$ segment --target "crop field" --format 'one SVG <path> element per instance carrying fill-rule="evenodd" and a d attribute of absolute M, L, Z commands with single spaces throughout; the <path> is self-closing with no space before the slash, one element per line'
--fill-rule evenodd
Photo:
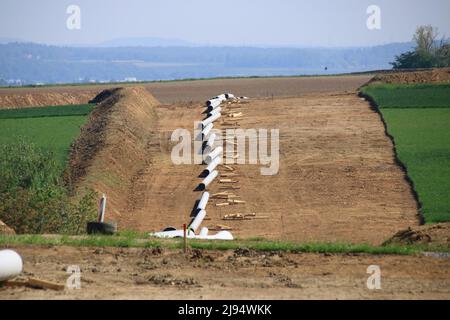
<path fill-rule="evenodd" d="M 446 84 L 425 84 L 415 85 L 391 84 L 371 85 L 362 89 L 363 92 L 373 97 L 381 109 L 388 108 L 435 108 L 450 107 L 450 84 L 444 83 Z"/>
<path fill-rule="evenodd" d="M 385 85 L 364 88 L 363 92 L 372 96 L 378 105 L 387 125 L 388 131 L 394 138 L 399 158 L 407 168 L 408 174 L 413 182 L 421 204 L 421 211 L 427 223 L 445 222 L 450 220 L 450 93 L 450 85 L 446 84 L 436 85 L 426 84 L 428 85 Z"/>
<path fill-rule="evenodd" d="M 11 119 L 26 118 L 45 117 L 68 116 L 84 116 L 90 113 L 95 106 L 92 104 L 84 104 L 82 105 L 53 106 L 51 106 L 36 108 L 8 109 L 0 110 L 0 119 Z"/>
<path fill-rule="evenodd" d="M 52 107 L 0 110 L 0 144 L 5 144 L 14 143 L 19 139 L 23 139 L 34 144 L 44 150 L 53 152 L 63 166 L 67 158 L 69 149 L 72 142 L 80 132 L 80 127 L 87 122 L 87 115 L 92 109 L 93 105 L 81 105 L 79 106 L 64 106 Z"/>

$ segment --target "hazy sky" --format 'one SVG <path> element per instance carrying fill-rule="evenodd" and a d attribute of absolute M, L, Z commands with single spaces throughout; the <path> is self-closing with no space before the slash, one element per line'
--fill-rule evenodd
<path fill-rule="evenodd" d="M 297 0 L 71 0 L 0 0 L 0 37 L 17 38 L 30 41 L 54 44 L 91 44 L 117 38 L 142 37 L 174 38 L 202 44 L 219 45 L 328 46 L 364 46 L 388 43 L 409 41 L 417 25 L 428 24 L 438 27 L 442 34 L 450 37 L 450 0 L 313 0 L 309 1 Z M 365 11 L 369 5 L 378 5 L 381 10 L 381 30 L 370 30 L 365 26 L 368 15 Z M 66 21 L 69 16 L 66 12 L 67 6 L 74 4 L 81 8 L 81 30 L 69 30 L 66 26 Z"/>

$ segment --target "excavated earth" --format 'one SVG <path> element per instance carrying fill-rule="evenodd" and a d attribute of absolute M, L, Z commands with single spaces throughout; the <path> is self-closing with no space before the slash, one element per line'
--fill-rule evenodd
<path fill-rule="evenodd" d="M 403 171 L 395 162 L 392 143 L 386 135 L 378 114 L 370 108 L 369 104 L 352 93 L 309 94 L 298 98 L 256 99 L 222 106 L 225 114 L 231 110 L 244 114 L 240 120 L 223 120 L 216 123 L 216 128 L 227 127 L 227 122 L 234 121 L 238 128 L 247 129 L 253 128 L 280 129 L 279 146 L 280 150 L 279 169 L 276 175 L 266 176 L 260 174 L 261 165 L 246 164 L 232 165 L 236 190 L 232 192 L 242 203 L 220 207 L 224 200 L 211 200 L 207 208 L 208 216 L 204 225 L 212 229 L 222 226 L 228 227 L 236 237 L 246 238 L 253 237 L 299 241 L 343 242 L 380 244 L 397 231 L 419 224 L 416 201 Z M 196 103 L 161 105 L 142 87 L 127 87 L 103 94 L 106 98 L 96 108 L 72 149 L 70 179 L 79 189 L 90 188 L 108 195 L 108 219 L 116 221 L 121 230 L 158 231 L 170 226 L 178 228 L 189 221 L 195 202 L 202 194 L 195 190 L 201 179 L 199 175 L 206 166 L 194 163 L 177 165 L 172 161 L 171 152 L 175 142 L 170 141 L 172 132 L 180 128 L 189 130 L 194 137 L 194 122 L 202 119 L 203 106 Z M 225 185 L 219 182 L 228 173 L 224 167 L 219 167 L 220 179 L 216 179 L 208 188 L 211 194 L 220 193 Z M 232 214 L 254 214 L 251 219 L 232 221 L 223 219 Z"/>
<path fill-rule="evenodd" d="M 373 83 L 386 83 L 409 84 L 434 83 L 446 83 L 450 82 L 450 68 L 436 68 L 434 69 L 417 71 L 397 72 L 390 73 L 378 74 L 370 81 Z"/>
<path fill-rule="evenodd" d="M 239 122 L 239 128 L 263 128 L 280 130 L 280 149 L 279 172 L 272 176 L 264 176 L 260 174 L 261 165 L 233 165 L 237 190 L 232 191 L 244 203 L 222 207 L 216 206 L 221 200 L 212 200 L 208 206 L 208 218 L 204 225 L 211 228 L 223 225 L 231 228 L 236 237 L 256 237 L 300 241 L 332 241 L 380 244 L 398 230 L 419 224 L 417 205 L 403 171 L 395 162 L 392 143 L 386 135 L 378 114 L 370 108 L 369 104 L 353 94 L 311 94 L 297 98 L 269 99 L 254 99 L 244 103 L 224 106 L 224 110 L 238 110 L 245 115 Z M 201 181 L 200 174 L 206 166 L 197 164 L 174 165 L 170 155 L 174 142 L 170 141 L 171 133 L 178 128 L 190 130 L 193 136 L 194 122 L 202 119 L 203 106 L 195 104 L 160 105 L 156 107 L 156 124 L 148 137 L 142 158 L 147 160 L 132 180 L 128 196 L 110 206 L 111 218 L 118 222 L 121 229 L 134 229 L 140 231 L 158 231 L 169 226 L 179 227 L 188 221 L 195 202 L 202 194 L 194 190 Z M 234 221 L 223 220 L 226 214 L 257 214 L 254 219 Z M 125 145 L 117 138 L 106 159 L 121 154 Z M 208 189 L 211 194 L 220 193 L 224 186 L 216 179 Z M 221 166 L 220 173 L 226 175 L 227 170 Z"/>
<path fill-rule="evenodd" d="M 443 255 L 394 256 L 357 254 L 347 255 L 321 254 L 298 254 L 279 252 L 258 252 L 246 249 L 218 251 L 195 250 L 184 256 L 179 250 L 111 248 L 13 246 L 24 258 L 24 277 L 29 276 L 65 284 L 69 276 L 66 270 L 73 265 L 79 266 L 81 271 L 81 288 L 77 290 L 56 291 L 27 288 L 0 288 L 0 299 L 158 299 L 162 300 L 175 299 L 334 299 L 450 299 L 450 257 Z M 379 265 L 381 272 L 381 289 L 370 290 L 367 286 L 368 275 L 367 268 L 371 265 Z"/>

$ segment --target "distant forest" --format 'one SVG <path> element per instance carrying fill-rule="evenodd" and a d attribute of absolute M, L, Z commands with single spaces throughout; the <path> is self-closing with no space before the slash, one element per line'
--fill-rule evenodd
<path fill-rule="evenodd" d="M 246 76 L 301 75 L 346 73 L 392 68 L 390 64 L 398 55 L 413 49 L 415 43 L 411 42 L 361 48 L 263 48 L 241 47 L 114 47 L 108 48 L 64 47 L 52 46 L 30 43 L 16 43 L 0 44 L 0 85 L 46 84 L 90 82 L 164 80 L 196 78 Z"/>

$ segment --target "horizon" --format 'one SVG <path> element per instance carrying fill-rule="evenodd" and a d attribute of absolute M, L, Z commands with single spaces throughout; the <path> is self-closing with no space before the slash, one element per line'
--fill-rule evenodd
<path fill-rule="evenodd" d="M 144 38 L 138 37 L 109 39 L 111 40 L 98 43 L 88 44 L 75 44 L 71 45 L 67 44 L 57 44 L 37 42 L 24 39 L 12 39 L 0 37 L 0 45 L 19 44 L 24 44 L 39 45 L 51 47 L 68 48 L 96 48 L 100 49 L 111 48 L 124 48 L 128 47 L 133 48 L 174 48 L 178 47 L 183 48 L 240 48 L 263 49 L 314 49 L 318 50 L 323 49 L 337 50 L 341 49 L 345 50 L 370 48 L 387 46 L 392 45 L 401 45 L 414 44 L 413 40 L 406 41 L 382 43 L 364 46 L 290 46 L 288 45 L 282 46 L 258 44 L 251 45 L 215 44 L 197 44 L 193 43 L 184 45 L 168 44 L 170 45 L 107 45 L 110 43 L 124 40 L 124 41 L 141 39 L 144 40 L 153 40 L 170 41 L 174 40 L 179 41 L 185 41 L 180 39 L 148 37 Z M 443 41 L 450 41 L 450 37 L 446 37 Z"/>

